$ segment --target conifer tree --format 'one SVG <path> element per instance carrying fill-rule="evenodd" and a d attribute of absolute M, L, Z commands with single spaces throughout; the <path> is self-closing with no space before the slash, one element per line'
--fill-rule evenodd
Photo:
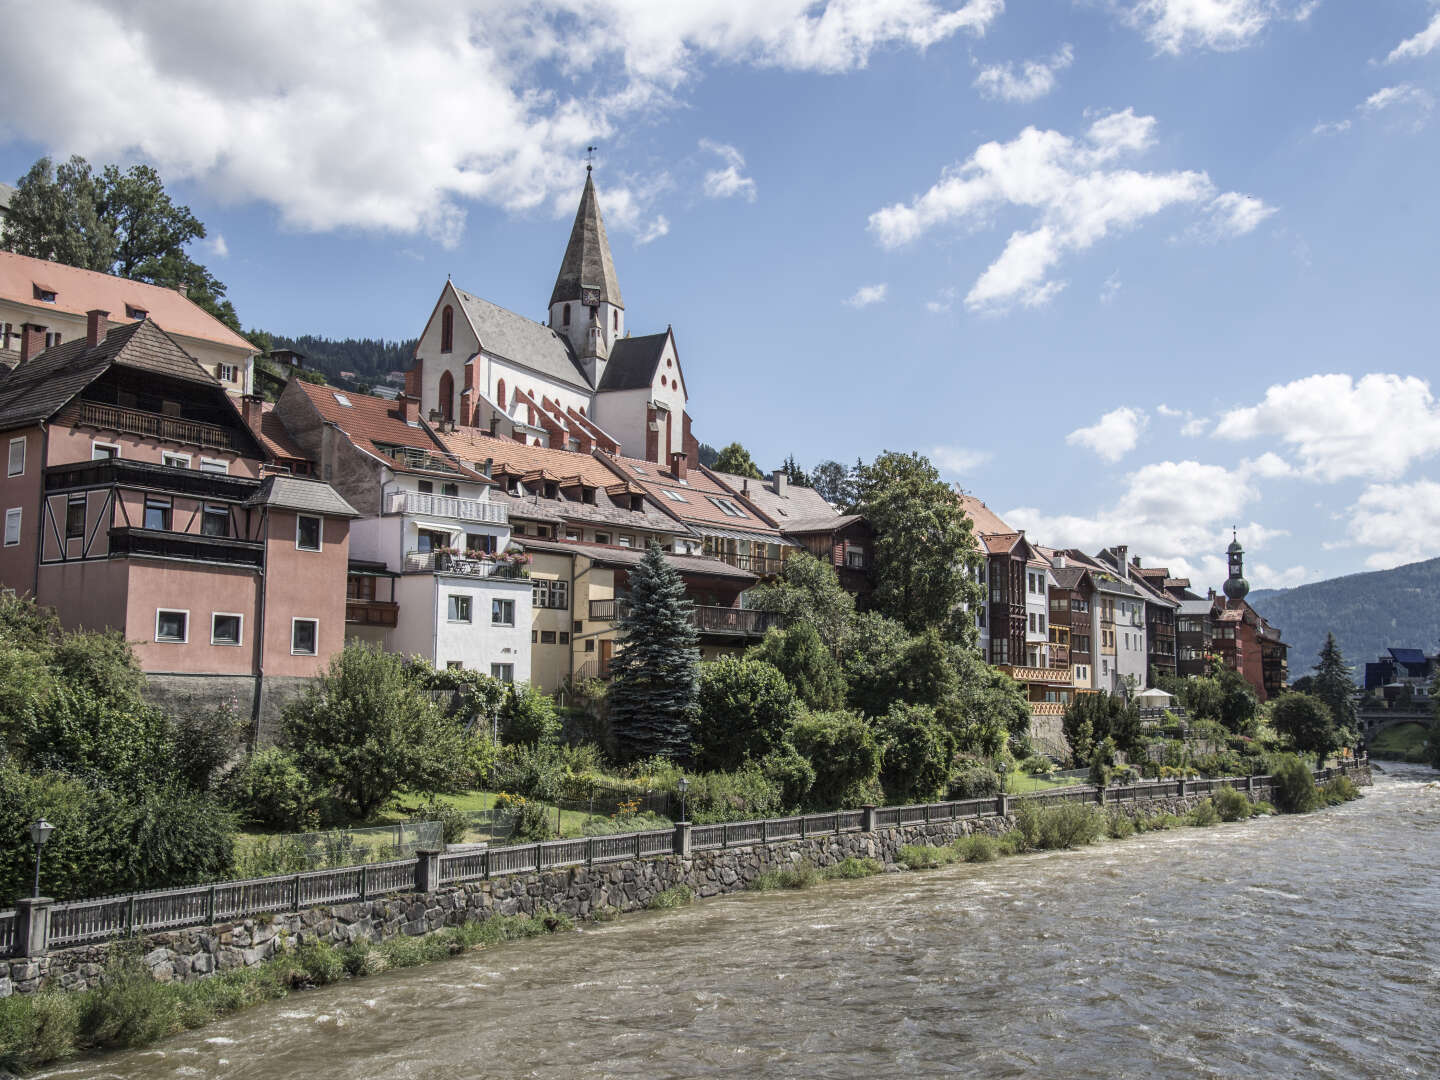
<path fill-rule="evenodd" d="M 1352 733 L 1356 726 L 1357 716 L 1354 701 L 1355 685 L 1349 668 L 1344 659 L 1332 633 L 1328 633 L 1325 644 L 1319 653 L 1319 662 L 1314 668 L 1315 674 L 1312 693 L 1328 706 L 1341 733 Z"/>
<path fill-rule="evenodd" d="M 698 636 L 690 617 L 694 605 L 684 596 L 684 585 L 678 573 L 664 559 L 659 546 L 652 542 L 640 563 L 630 573 L 630 611 L 621 620 L 621 649 L 613 664 L 608 703 L 611 725 L 619 754 L 628 759 L 655 756 L 678 758 L 688 755 L 692 727 L 698 716 Z"/>

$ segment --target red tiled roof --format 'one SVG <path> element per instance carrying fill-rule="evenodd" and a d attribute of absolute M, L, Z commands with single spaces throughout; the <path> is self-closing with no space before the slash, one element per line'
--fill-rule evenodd
<path fill-rule="evenodd" d="M 308 456 L 295 442 L 274 410 L 274 403 L 265 402 L 262 406 L 262 415 L 261 426 L 258 436 L 262 444 L 273 457 L 297 460 L 308 460 Z"/>
<path fill-rule="evenodd" d="M 779 543 L 779 530 L 767 520 L 759 516 L 734 494 L 700 468 L 688 470 L 686 483 L 681 483 L 672 472 L 648 461 L 620 456 L 607 456 L 602 459 L 615 473 L 641 486 L 657 505 L 688 524 L 717 529 L 763 534 Z M 743 516 L 731 517 L 710 501 L 709 496 L 728 499 Z M 684 501 L 677 501 L 664 493 L 668 491 L 678 493 Z"/>
<path fill-rule="evenodd" d="M 1005 522 L 981 500 L 969 494 L 958 494 L 962 509 L 972 521 L 974 534 L 984 537 L 989 534 L 1016 534 L 1015 530 Z"/>
<path fill-rule="evenodd" d="M 540 472 L 550 479 L 557 480 L 579 477 L 583 484 L 594 487 L 607 488 L 617 485 L 617 479 L 612 471 L 590 454 L 554 448 L 538 447 L 491 435 L 481 428 L 461 427 L 452 432 L 440 432 L 436 436 L 459 460 L 480 468 L 487 459 L 492 460 L 492 473 L 502 473 L 522 476 Z"/>

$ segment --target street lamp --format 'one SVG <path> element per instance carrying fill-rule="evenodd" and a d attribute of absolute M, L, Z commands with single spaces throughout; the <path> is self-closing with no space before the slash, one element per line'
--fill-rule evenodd
<path fill-rule="evenodd" d="M 1007 764 L 1003 759 L 997 763 L 996 768 L 1000 778 L 1000 785 L 1003 793 L 1007 790 L 1006 785 L 1006 780 Z"/>
<path fill-rule="evenodd" d="M 39 896 L 41 849 L 55 830 L 55 826 L 46 821 L 43 817 L 33 823 L 30 828 L 30 835 L 36 851 L 35 875 L 33 897 L 38 898 Z"/>
<path fill-rule="evenodd" d="M 682 800 L 681 817 L 682 822 L 688 820 L 686 816 L 686 794 L 688 790 L 689 784 L 688 778 L 682 775 L 678 781 L 678 789 Z"/>

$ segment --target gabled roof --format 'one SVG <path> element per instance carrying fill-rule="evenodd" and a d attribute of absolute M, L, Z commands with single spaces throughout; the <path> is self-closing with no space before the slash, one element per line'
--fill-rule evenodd
<path fill-rule="evenodd" d="M 272 457 L 278 459 L 309 460 L 308 455 L 300 448 L 275 412 L 274 403 L 264 402 L 262 406 L 262 417 L 260 430 L 258 434 L 259 440 Z"/>
<path fill-rule="evenodd" d="M 452 432 L 440 432 L 435 436 L 457 458 L 480 471 L 487 460 L 492 461 L 491 475 L 503 473 L 523 476 L 540 471 L 550 479 L 558 480 L 578 477 L 583 484 L 601 489 L 616 484 L 616 476 L 590 454 L 556 448 L 538 447 L 491 435 L 483 429 L 471 427 L 458 427 Z"/>
<path fill-rule="evenodd" d="M 668 514 L 702 531 L 734 533 L 774 543 L 780 542 L 778 530 L 763 514 L 758 514 L 702 468 L 688 469 L 686 482 L 680 482 L 672 472 L 648 461 L 620 456 L 597 455 L 616 475 L 638 485 Z M 711 497 L 726 499 L 738 510 L 740 517 L 728 515 L 710 501 Z"/>
<path fill-rule="evenodd" d="M 1078 588 L 1082 580 L 1089 575 L 1088 569 L 1080 566 L 1067 565 L 1062 567 L 1052 566 L 1050 570 L 1056 581 L 1057 588 L 1071 590 Z"/>
<path fill-rule="evenodd" d="M 572 230 L 552 294 L 550 306 L 564 301 L 580 301 L 582 285 L 599 288 L 600 300 L 624 308 L 592 177 L 587 168 L 587 176 Z"/>
<path fill-rule="evenodd" d="M 107 310 L 111 323 L 128 323 L 127 306 L 147 313 L 148 318 L 172 333 L 254 353 L 256 347 L 176 290 L 10 252 L 0 252 L 0 297 L 41 309 L 54 310 L 83 319 L 89 310 Z M 54 303 L 35 300 L 36 284 L 56 293 Z M 43 323 L 43 316 L 37 314 L 34 321 Z"/>
<path fill-rule="evenodd" d="M 464 314 L 478 338 L 483 351 L 577 388 L 589 390 L 591 385 L 566 338 L 549 327 L 458 288 L 454 288 Z"/>
<path fill-rule="evenodd" d="M 271 475 L 263 480 L 259 489 L 244 503 L 248 507 L 262 506 L 338 517 L 358 518 L 362 516 L 326 482 L 279 475 Z"/>
<path fill-rule="evenodd" d="M 197 384 L 223 392 L 221 385 L 160 328 L 147 320 L 126 323 L 111 329 L 93 349 L 83 337 L 43 351 L 0 380 L 0 430 L 47 420 L 111 367 L 121 367 Z"/>
<path fill-rule="evenodd" d="M 988 534 L 1018 534 L 981 500 L 969 494 L 957 493 L 962 509 L 972 521 L 973 531 L 976 536 L 982 537 Z"/>
<path fill-rule="evenodd" d="M 396 471 L 490 484 L 490 480 L 452 458 L 428 427 L 421 421 L 409 423 L 402 419 L 399 402 L 292 379 L 286 392 L 302 392 L 323 419 L 334 424 L 360 449 L 374 456 Z M 397 454 L 394 448 L 408 448 L 412 454 Z"/>
<path fill-rule="evenodd" d="M 666 344 L 672 334 L 670 330 L 661 333 L 619 339 L 611 346 L 604 373 L 596 390 L 601 391 L 618 391 L 651 387 Z"/>
<path fill-rule="evenodd" d="M 860 514 L 832 514 L 794 520 L 785 520 L 781 526 L 784 532 L 797 535 L 833 532 L 865 519 Z"/>
<path fill-rule="evenodd" d="M 1179 601 L 1179 614 L 1184 616 L 1205 615 L 1211 615 L 1215 605 L 1213 599 L 1205 598 L 1203 599 L 1187 599 Z"/>
<path fill-rule="evenodd" d="M 579 554 L 603 564 L 628 568 L 637 565 L 645 556 L 645 549 L 572 542 L 563 543 L 525 538 L 516 538 L 526 549 L 556 554 Z M 710 556 L 690 555 L 678 555 L 667 553 L 662 558 L 682 575 L 701 576 L 733 579 L 738 582 L 753 583 L 759 580 L 756 574 L 730 565 Z"/>
<path fill-rule="evenodd" d="M 707 469 L 705 471 L 724 486 L 741 495 L 782 528 L 788 529 L 792 520 L 810 520 L 839 516 L 838 512 L 812 488 L 787 483 L 783 495 L 777 488 L 773 475 L 758 479 Z"/>

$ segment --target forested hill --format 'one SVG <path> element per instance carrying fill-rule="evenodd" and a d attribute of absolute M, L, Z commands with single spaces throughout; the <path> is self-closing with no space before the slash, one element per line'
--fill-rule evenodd
<path fill-rule="evenodd" d="M 1333 632 L 1348 665 L 1354 670 L 1357 682 L 1363 680 L 1364 663 L 1374 661 L 1387 647 L 1398 646 L 1418 648 L 1432 655 L 1440 646 L 1440 557 L 1383 571 L 1355 574 L 1285 590 L 1255 590 L 1248 598 L 1253 607 L 1279 628 L 1290 647 L 1290 678 L 1310 674 L 1328 632 Z"/>
<path fill-rule="evenodd" d="M 378 383 L 390 372 L 407 370 L 413 365 L 416 340 L 394 341 L 366 338 L 337 340 L 309 335 L 294 338 L 262 331 L 248 331 L 247 335 L 251 341 L 267 350 L 284 348 L 304 354 L 306 367 L 323 373 L 329 382 Z M 356 378 L 342 380 L 339 374 L 343 371 L 352 372 Z"/>

